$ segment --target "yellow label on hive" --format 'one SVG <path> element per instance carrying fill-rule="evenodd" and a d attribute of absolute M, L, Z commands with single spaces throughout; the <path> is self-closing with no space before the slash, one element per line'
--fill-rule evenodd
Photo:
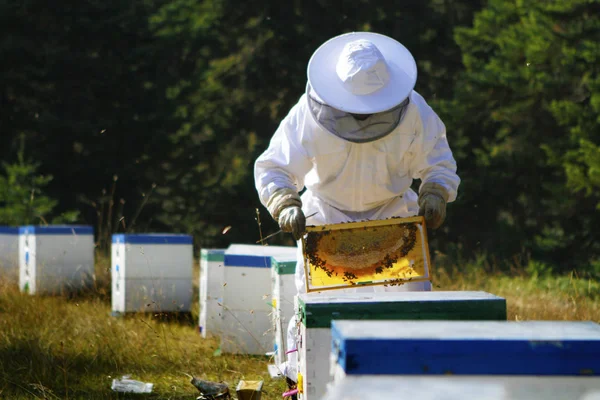
<path fill-rule="evenodd" d="M 429 280 L 429 254 L 426 231 L 423 217 L 413 217 L 411 218 L 390 218 L 392 219 L 307 227 L 307 233 L 302 239 L 305 269 L 308 292 L 312 291 L 350 287 L 358 285 L 395 285 L 413 281 Z"/>

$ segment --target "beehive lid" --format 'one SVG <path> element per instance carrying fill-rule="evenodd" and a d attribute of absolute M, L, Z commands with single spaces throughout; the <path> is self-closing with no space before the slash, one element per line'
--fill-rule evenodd
<path fill-rule="evenodd" d="M 37 226 L 29 225 L 31 226 L 23 226 L 19 228 L 19 234 L 50 235 L 92 235 L 94 231 L 92 226 L 78 225 L 59 225 Z"/>
<path fill-rule="evenodd" d="M 15 235 L 19 234 L 19 228 L 17 227 L 0 226 L 0 234 L 6 234 Z"/>
<path fill-rule="evenodd" d="M 274 256 L 295 256 L 297 250 L 296 247 L 288 246 L 271 246 L 255 245 L 233 244 L 225 251 L 224 262 L 224 266 L 248 267 L 267 268 L 271 268 L 271 258 Z"/>
<path fill-rule="evenodd" d="M 287 275 L 294 274 L 296 269 L 297 259 L 297 255 L 296 253 L 293 255 L 281 255 L 273 256 L 271 261 L 274 269 L 277 274 L 282 275 Z"/>
<path fill-rule="evenodd" d="M 172 245 L 179 244 L 190 245 L 193 243 L 193 239 L 191 235 L 181 234 L 176 234 L 157 233 L 153 234 L 113 234 L 112 239 L 112 243 L 144 244 L 163 245 Z"/>
<path fill-rule="evenodd" d="M 320 291 L 362 285 L 397 285 L 412 281 L 430 280 L 430 261 L 426 229 L 423 216 L 407 218 L 392 218 L 388 219 L 316 226 L 308 226 L 306 235 L 302 239 L 307 292 Z"/>
<path fill-rule="evenodd" d="M 329 388 L 322 400 L 345 400 L 364 399 L 397 400 L 401 392 L 404 399 L 475 400 L 559 400 L 565 399 L 580 400 L 600 400 L 600 379 L 591 379 L 587 377 L 532 377 L 500 376 L 496 377 L 484 376 L 455 376 L 449 377 L 427 376 L 349 376 L 334 384 Z"/>
<path fill-rule="evenodd" d="M 370 375 L 377 374 L 400 375 L 437 375 L 442 374 L 473 375 L 600 375 L 600 325 L 592 322 L 570 321 L 532 321 L 516 322 L 480 321 L 476 322 L 464 321 L 332 321 L 332 346 L 338 365 L 349 375 Z"/>
<path fill-rule="evenodd" d="M 225 249 L 201 249 L 201 258 L 203 261 L 210 262 L 222 262 L 224 261 L 224 257 Z"/>
<path fill-rule="evenodd" d="M 500 320 L 506 320 L 506 299 L 481 291 L 438 291 L 426 292 L 395 292 L 354 294 L 329 292 L 302 294 L 298 296 L 298 301 L 302 322 L 307 328 L 330 328 L 332 320 L 350 319 L 355 320 Z"/>

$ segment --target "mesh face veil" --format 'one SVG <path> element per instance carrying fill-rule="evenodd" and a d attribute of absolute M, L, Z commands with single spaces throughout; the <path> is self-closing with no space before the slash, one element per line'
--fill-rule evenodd
<path fill-rule="evenodd" d="M 327 105 L 320 101 L 308 83 L 307 92 L 308 106 L 313 117 L 322 128 L 339 137 L 345 140 L 356 143 L 364 143 L 374 141 L 383 138 L 392 132 L 401 122 L 409 103 L 408 97 L 401 103 L 397 106 L 389 110 L 383 112 L 372 114 L 366 118 L 362 119 L 356 118 L 351 114 L 337 109 Z"/>

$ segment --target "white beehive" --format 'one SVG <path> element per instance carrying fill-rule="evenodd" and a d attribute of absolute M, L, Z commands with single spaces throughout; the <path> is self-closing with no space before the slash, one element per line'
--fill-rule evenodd
<path fill-rule="evenodd" d="M 466 376 L 439 377 L 427 376 L 417 376 L 361 375 L 359 376 L 349 376 L 333 384 L 328 388 L 323 400 L 344 400 L 367 399 L 390 400 L 412 400 L 416 399 L 437 400 L 560 400 L 564 399 L 577 400 L 600 400 L 600 379 L 585 377 L 564 377 Z"/>
<path fill-rule="evenodd" d="M 19 274 L 19 227 L 10 227 L 0 226 L 0 276 L 10 282 L 17 282 Z"/>
<path fill-rule="evenodd" d="M 224 255 L 225 249 L 201 249 L 199 285 L 199 300 L 200 304 L 199 325 L 199 330 L 203 338 L 211 336 L 218 336 L 221 332 L 222 310 L 222 301 L 225 278 L 224 267 Z"/>
<path fill-rule="evenodd" d="M 320 399 L 323 395 L 330 378 L 331 329 L 332 321 L 342 319 L 387 320 L 426 319 L 435 320 L 506 320 L 506 303 L 505 299 L 483 292 L 444 292 L 417 291 L 413 292 L 349 293 L 313 293 L 298 295 L 297 300 L 297 311 L 300 322 L 299 326 L 298 367 L 299 376 L 303 383 L 301 399 Z"/>
<path fill-rule="evenodd" d="M 274 364 L 269 366 L 269 371 L 272 378 L 281 377 L 283 371 L 281 367 L 286 360 L 287 342 L 286 344 L 287 328 L 290 320 L 294 314 L 294 298 L 297 293 L 295 282 L 295 272 L 297 264 L 297 256 L 289 256 L 287 257 L 273 257 L 271 270 L 272 278 L 272 304 L 274 311 L 272 316 L 275 339 L 273 351 L 274 357 Z"/>
<path fill-rule="evenodd" d="M 413 321 L 373 321 L 337 320 L 332 322 L 331 334 L 331 347 L 332 372 L 335 382 L 349 375 L 471 375 L 600 376 L 600 324 L 587 321 Z"/>
<path fill-rule="evenodd" d="M 50 225 L 52 226 L 25 226 L 19 228 L 19 286 L 23 292 L 34 294 L 58 294 L 77 290 L 86 287 L 91 281 L 94 271 L 94 239 L 93 228 L 89 226 Z"/>
<path fill-rule="evenodd" d="M 112 310 L 114 314 L 129 312 L 190 312 L 193 295 L 193 240 L 190 235 L 176 234 L 115 234 L 112 238 L 111 260 L 112 282 Z"/>
<path fill-rule="evenodd" d="M 225 251 L 224 260 L 225 269 L 222 311 L 222 320 L 221 351 L 228 353 L 251 354 L 266 354 L 273 348 L 274 338 L 271 315 L 273 311 L 271 288 L 271 257 L 278 256 L 295 256 L 297 248 L 289 246 L 270 246 L 233 244 Z"/>

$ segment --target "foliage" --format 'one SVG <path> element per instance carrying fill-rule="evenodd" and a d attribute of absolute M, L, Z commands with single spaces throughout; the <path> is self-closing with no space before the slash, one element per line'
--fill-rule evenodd
<path fill-rule="evenodd" d="M 72 222 L 78 218 L 78 211 L 63 212 L 59 215 L 54 214 L 53 218 L 49 219 L 57 205 L 57 201 L 45 195 L 45 189 L 53 180 L 52 176 L 38 174 L 39 164 L 24 161 L 22 149 L 19 153 L 18 162 L 10 164 L 6 163 L 1 164 L 4 174 L 0 174 L 0 225 L 16 226 L 30 224 L 42 224 Z"/>
<path fill-rule="evenodd" d="M 457 84 L 454 98 L 442 106 L 448 121 L 461 137 L 458 163 L 463 171 L 462 195 L 449 222 L 451 228 L 462 227 L 456 236 L 468 254 L 474 249 L 509 258 L 514 255 L 529 256 L 555 271 L 592 270 L 589 266 L 600 256 L 600 246 L 592 239 L 600 218 L 596 208 L 599 200 L 597 174 L 599 158 L 600 129 L 597 104 L 599 71 L 600 3 L 580 0 L 540 2 L 493 0 L 476 16 L 472 27 L 456 28 L 456 40 L 461 48 L 465 70 Z"/>
<path fill-rule="evenodd" d="M 596 0 L 578 0 L 534 2 L 519 0 L 409 0 L 402 3 L 341 0 L 333 3 L 318 0 L 292 1 L 283 6 L 275 1 L 188 0 L 86 1 L 60 3 L 62 7 L 51 7 L 39 0 L 14 1 L 0 0 L 0 58 L 7 61 L 0 64 L 0 158 L 8 165 L 20 165 L 16 157 L 22 133 L 30 147 L 28 155 L 41 172 L 13 170 L 10 174 L 54 176 L 45 185 L 45 194 L 58 203 L 43 215 L 47 220 L 73 209 L 79 212 L 78 222 L 97 225 L 101 248 L 107 248 L 112 232 L 184 232 L 194 235 L 196 247 L 224 247 L 233 242 L 251 243 L 279 229 L 259 202 L 253 180 L 253 162 L 264 148 L 281 120 L 306 88 L 306 65 L 314 49 L 334 35 L 357 30 L 379 31 L 400 40 L 415 56 L 420 71 L 416 88 L 444 119 L 462 180 L 457 201 L 450 205 L 444 228 L 429 234 L 432 250 L 451 257 L 471 259 L 480 253 L 503 268 L 517 258 L 532 270 L 600 272 L 600 244 L 595 241 L 595 228 L 600 223 L 599 48 L 600 3 Z M 3 219 L 21 224 L 27 215 L 5 208 Z M 269 244 L 293 244 L 290 235 L 277 235 Z M 31 195 L 22 190 L 12 202 L 25 205 Z"/>

